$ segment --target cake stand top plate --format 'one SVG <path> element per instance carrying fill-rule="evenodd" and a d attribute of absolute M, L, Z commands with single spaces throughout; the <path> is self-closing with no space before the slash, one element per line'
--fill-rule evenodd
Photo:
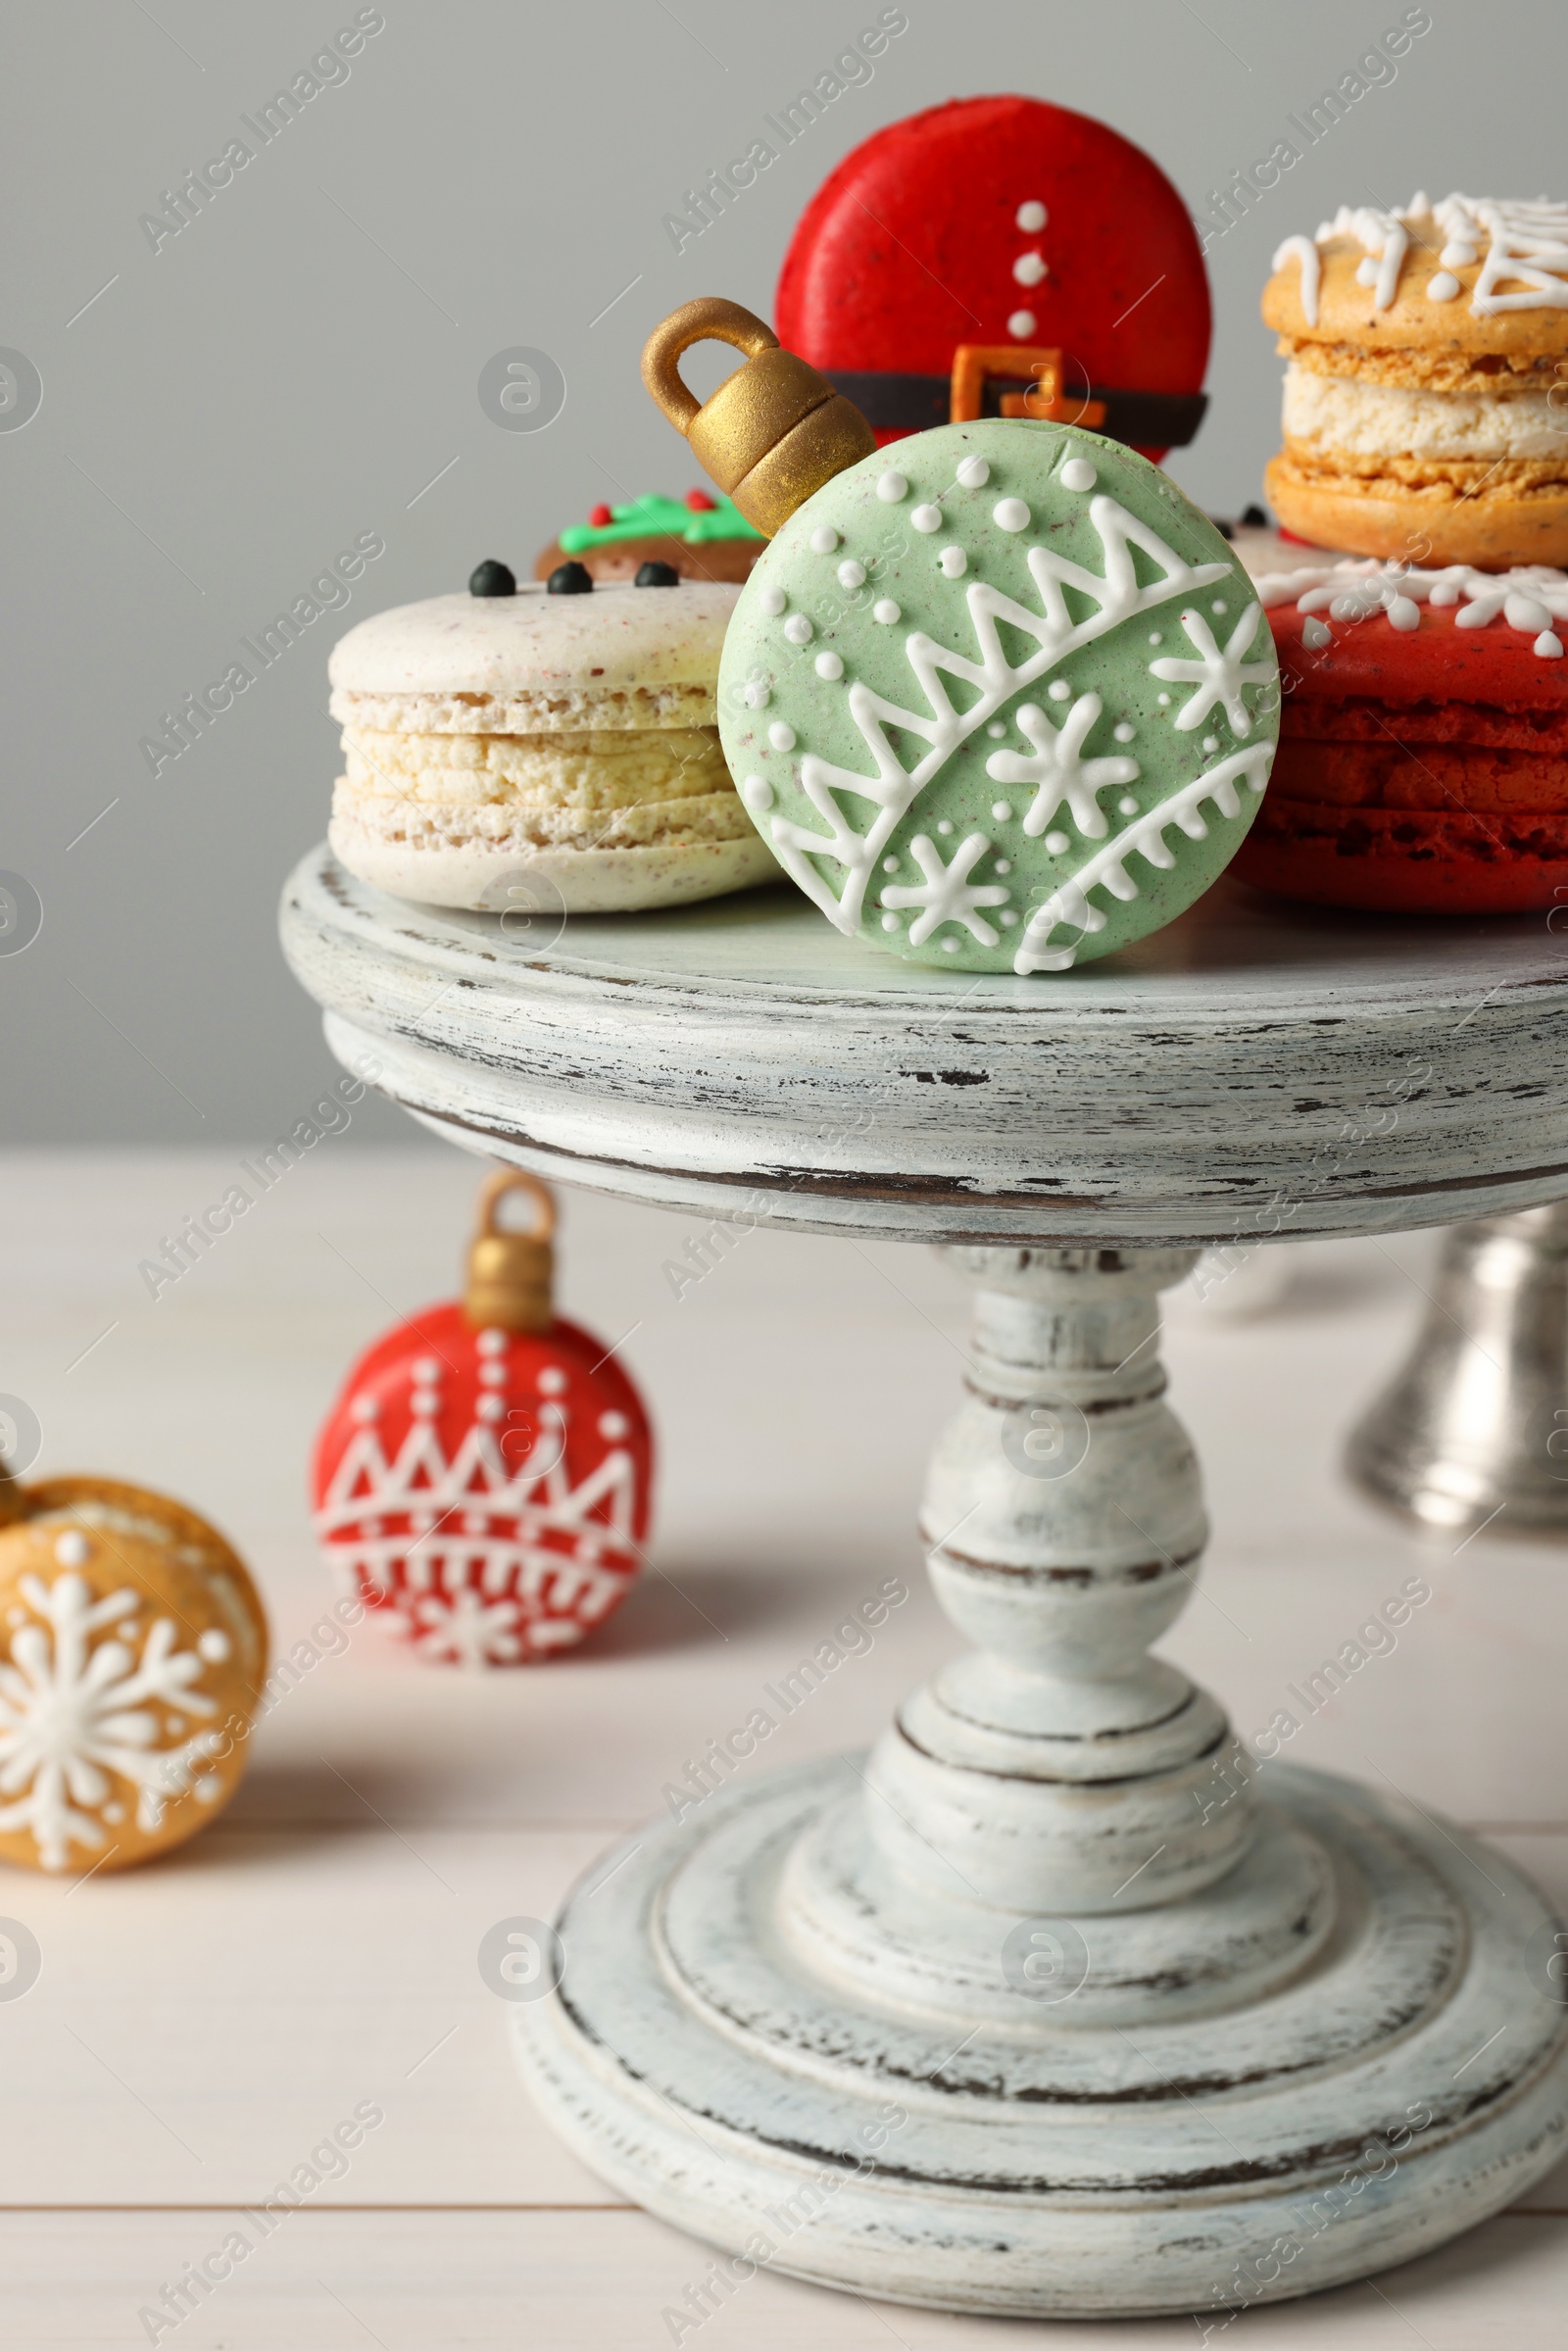
<path fill-rule="evenodd" d="M 1568 1195 L 1568 938 L 1543 916 L 1427 921 L 1296 908 L 1226 880 L 1178 921 L 1132 950 L 1065 974 L 1019 979 L 913 966 L 839 935 L 792 889 L 755 891 L 662 914 L 503 920 L 393 901 L 345 873 L 323 846 L 303 860 L 284 890 L 280 927 L 292 969 L 323 1008 L 334 1053 L 449 1139 L 564 1182 L 723 1218 L 858 1235 L 976 1244 L 1189 1245 L 1396 1229 L 1535 1204 Z"/>

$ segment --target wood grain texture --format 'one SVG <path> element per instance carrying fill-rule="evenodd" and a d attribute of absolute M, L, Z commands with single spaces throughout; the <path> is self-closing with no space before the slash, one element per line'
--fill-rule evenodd
<path fill-rule="evenodd" d="M 677 1298 L 662 1270 L 702 1228 L 644 1206 L 570 1198 L 561 1274 L 566 1310 L 622 1347 L 658 1408 L 665 1466 L 653 1567 L 601 1642 L 547 1669 L 475 1681 L 411 1665 L 371 1629 L 310 1674 L 261 1728 L 252 1770 L 225 1818 L 171 1864 L 73 1888 L 12 1874 L 1 1904 L 38 1933 L 45 1972 L 24 2001 L 0 2007 L 7 2125 L 0 2180 L 7 2337 L 29 2346 L 136 2345 L 144 2297 L 221 2240 L 236 2214 L 364 2095 L 387 2106 L 353 2172 L 296 2214 L 169 2342 L 340 2351 L 378 2336 L 390 2351 L 449 2351 L 453 2343 L 657 2346 L 717 2256 L 637 2212 L 559 2209 L 612 2195 L 566 2154 L 512 2080 L 505 2010 L 473 1966 L 479 1933 L 510 1911 L 547 1912 L 606 1841 L 658 1805 L 660 1790 L 889 1574 L 912 1587 L 874 1641 L 784 1724 L 747 1773 L 870 1743 L 894 1703 L 956 1644 L 920 1579 L 911 1518 L 922 1454 L 966 1348 L 963 1288 L 935 1252 L 759 1231 Z M 1468 1823 L 1568 1907 L 1561 1547 L 1481 1537 L 1438 1545 L 1365 1506 L 1334 1471 L 1345 1424 L 1404 1349 L 1432 1278 L 1423 1237 L 1292 1249 L 1288 1296 L 1251 1321 L 1220 1315 L 1232 1285 L 1165 1294 L 1175 1406 L 1200 1442 L 1216 1527 L 1196 1598 L 1158 1654 L 1217 1691 L 1249 1737 L 1285 1701 L 1302 1715 L 1290 1757 L 1366 1778 Z M 422 1146 L 361 1151 L 355 1136 L 318 1148 L 155 1307 L 134 1271 L 155 1239 L 234 1180 L 234 1151 L 6 1154 L 0 1266 L 8 1306 L 6 1385 L 31 1401 L 46 1428 L 41 1471 L 86 1467 L 146 1479 L 208 1509 L 259 1572 L 280 1652 L 311 1633 L 330 1592 L 313 1549 L 300 1462 L 346 1361 L 390 1320 L 452 1290 L 475 1186 L 471 1162 Z M 1298 2303 L 1250 2311 L 1223 2338 L 1276 2351 L 1388 2351 L 1425 2339 L 1438 2351 L 1558 2351 L 1568 2268 L 1568 2167 L 1513 2208 L 1418 2263 Z M 833 2295 L 762 2271 L 704 2321 L 699 2351 L 788 2351 L 814 2331 L 837 2351 L 974 2351 L 975 2322 Z M 1310 1713 L 1287 1694 L 1415 1572 L 1434 1588 L 1396 1645 Z M 993 2322 L 986 2334 L 1032 2351 L 1172 2351 L 1197 2339 L 1189 2317 L 1128 2323 Z M 137 2099 L 168 2117 L 200 2165 Z"/>
<path fill-rule="evenodd" d="M 564 1180 L 643 1200 L 809 1229 L 936 1241 L 1207 1244 L 1245 1238 L 1392 1230 L 1542 1201 L 1568 1193 L 1568 944 L 1535 918 L 1428 922 L 1292 908 L 1225 882 L 1170 928 L 1123 955 L 1059 977 L 955 979 L 843 939 L 795 894 L 765 891 L 659 916 L 537 919 L 510 938 L 497 919 L 394 902 L 351 879 L 322 849 L 304 860 L 283 894 L 282 940 L 297 975 L 325 1009 L 332 1050 L 449 1139 Z"/>

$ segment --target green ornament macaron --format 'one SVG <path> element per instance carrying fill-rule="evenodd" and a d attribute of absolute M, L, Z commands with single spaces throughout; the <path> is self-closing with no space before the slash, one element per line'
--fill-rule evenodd
<path fill-rule="evenodd" d="M 906 437 L 838 474 L 791 515 L 756 565 L 727 628 L 718 685 L 721 744 L 747 809 L 782 866 L 839 929 L 913 960 L 976 971 L 1053 972 L 1122 948 L 1169 922 L 1212 884 L 1243 841 L 1267 779 L 1278 732 L 1279 683 L 1272 636 L 1250 581 L 1214 526 L 1161 471 L 1123 446 L 1079 428 L 1023 420 L 976 420 Z"/>

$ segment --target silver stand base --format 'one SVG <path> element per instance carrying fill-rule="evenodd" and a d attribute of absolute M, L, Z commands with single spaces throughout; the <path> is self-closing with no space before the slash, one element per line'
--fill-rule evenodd
<path fill-rule="evenodd" d="M 1446 1236 L 1430 1308 L 1407 1361 L 1350 1440 L 1347 1459 L 1351 1476 L 1374 1498 L 1424 1524 L 1446 1529 L 1477 1528 L 1490 1520 L 1498 1532 L 1568 1535 L 1568 1202 L 1459 1224 Z"/>

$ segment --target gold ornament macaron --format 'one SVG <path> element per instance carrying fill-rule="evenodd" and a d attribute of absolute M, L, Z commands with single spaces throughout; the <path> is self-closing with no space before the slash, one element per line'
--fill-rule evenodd
<path fill-rule="evenodd" d="M 93 1477 L 62 1477 L 28 1487 L 8 1484 L 0 1500 L 0 1859 L 52 1873 L 121 1870 L 171 1849 L 205 1828 L 233 1793 L 246 1766 L 249 1731 L 267 1671 L 267 1622 L 248 1570 L 220 1534 L 196 1513 L 151 1490 Z"/>
<path fill-rule="evenodd" d="M 1420 193 L 1399 213 L 1345 208 L 1312 238 L 1293 235 L 1279 247 L 1261 309 L 1285 358 L 1284 449 L 1266 469 L 1266 493 L 1284 528 L 1318 545 L 1423 566 L 1465 564 L 1488 570 L 1568 563 L 1568 205 L 1449 196 L 1434 204 Z"/>

